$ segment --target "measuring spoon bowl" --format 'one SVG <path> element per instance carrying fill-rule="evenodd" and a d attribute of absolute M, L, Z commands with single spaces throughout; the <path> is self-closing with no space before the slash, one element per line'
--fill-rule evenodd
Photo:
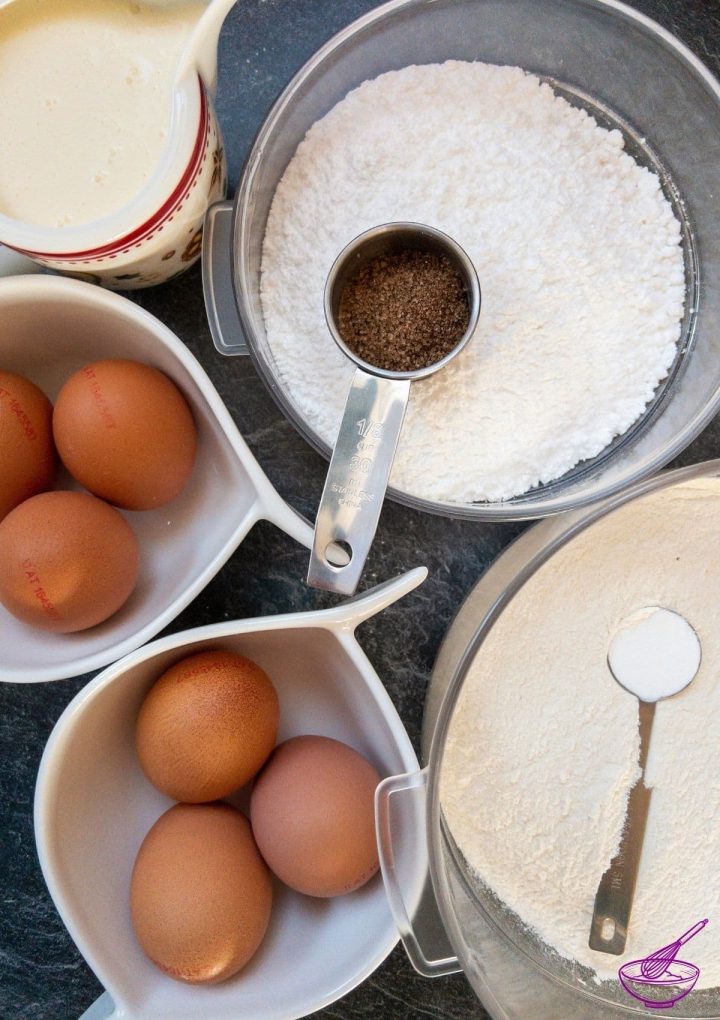
<path fill-rule="evenodd" d="M 589 942 L 593 950 L 621 956 L 625 948 L 653 788 L 645 786 L 645 772 L 650 750 L 656 703 L 679 694 L 693 681 L 700 667 L 702 652 L 700 641 L 693 627 L 680 613 L 657 606 L 647 606 L 625 618 L 612 637 L 608 649 L 608 667 L 613 678 L 623 690 L 638 698 L 640 747 L 638 761 L 640 776 L 629 793 L 625 824 L 618 851 L 600 880 L 594 903 Z"/>

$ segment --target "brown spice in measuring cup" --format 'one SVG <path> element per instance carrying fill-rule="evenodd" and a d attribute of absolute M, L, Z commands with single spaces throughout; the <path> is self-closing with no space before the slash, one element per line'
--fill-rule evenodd
<path fill-rule="evenodd" d="M 409 250 L 396 254 L 380 256 L 372 260 L 344 288 L 340 302 L 338 320 L 339 331 L 346 345 L 365 362 L 388 371 L 410 372 L 435 364 L 456 346 L 466 331 L 470 316 L 468 298 L 462 279 L 448 257 L 437 253 Z"/>

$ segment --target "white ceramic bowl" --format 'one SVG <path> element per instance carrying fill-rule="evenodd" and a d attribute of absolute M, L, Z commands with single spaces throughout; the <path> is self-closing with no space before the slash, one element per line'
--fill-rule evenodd
<path fill-rule="evenodd" d="M 268 519 L 309 548 L 312 542 L 312 527 L 284 503 L 259 467 L 202 367 L 179 339 L 157 319 L 127 299 L 84 283 L 51 276 L 22 276 L 0 280 L 0 369 L 26 375 L 54 400 L 65 379 L 91 360 L 115 357 L 134 359 L 153 365 L 173 379 L 190 404 L 200 434 L 197 461 L 188 485 L 173 502 L 157 510 L 125 514 L 141 543 L 141 567 L 138 585 L 127 603 L 103 624 L 74 634 L 52 634 L 20 623 L 0 605 L 0 680 L 16 682 L 48 681 L 78 675 L 106 665 L 144 643 L 172 620 L 214 576 L 258 519 Z M 68 477 L 60 480 L 61 487 L 75 487 Z"/>
<path fill-rule="evenodd" d="M 134 747 L 135 720 L 144 695 L 161 672 L 183 657 L 206 648 L 227 648 L 250 656 L 268 672 L 278 691 L 281 709 L 278 741 L 304 733 L 324 734 L 346 742 L 368 757 L 383 776 L 417 769 L 417 760 L 405 730 L 379 678 L 354 637 L 355 626 L 420 584 L 428 572 L 419 568 L 333 609 L 219 624 L 191 630 L 156 641 L 105 670 L 75 697 L 56 724 L 41 761 L 35 797 L 35 832 L 39 858 L 50 893 L 73 940 L 107 991 L 86 1014 L 86 1018 L 126 1020 L 293 1020 L 332 1003 L 369 976 L 393 948 L 398 938 L 379 874 L 356 893 L 326 901 L 305 897 L 277 884 L 270 929 L 255 959 L 236 977 L 216 986 L 186 986 L 165 976 L 148 961 L 135 941 L 129 917 L 129 885 L 134 858 L 145 834 L 172 802 L 153 788 L 140 769 Z"/>

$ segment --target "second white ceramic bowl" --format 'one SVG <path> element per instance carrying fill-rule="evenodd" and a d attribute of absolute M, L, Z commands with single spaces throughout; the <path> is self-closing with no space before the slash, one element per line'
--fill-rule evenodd
<path fill-rule="evenodd" d="M 330 1004 L 371 975 L 399 940 L 379 874 L 354 893 L 326 901 L 303 896 L 277 884 L 270 926 L 261 948 L 247 967 L 232 979 L 215 986 L 190 986 L 171 980 L 150 963 L 135 940 L 130 921 L 129 890 L 133 863 L 145 834 L 172 802 L 153 788 L 140 769 L 135 750 L 134 732 L 138 709 L 148 689 L 163 671 L 184 657 L 204 649 L 226 648 L 249 656 L 266 670 L 279 693 L 280 711 L 279 741 L 305 733 L 326 735 L 344 741 L 366 756 L 384 776 L 418 769 L 417 760 L 406 731 L 382 683 L 354 637 L 357 625 L 417 586 L 428 573 L 420 567 L 334 609 L 219 624 L 188 631 L 152 643 L 105 670 L 75 697 L 57 723 L 41 761 L 35 797 L 35 834 L 41 866 L 55 904 L 76 945 L 108 992 L 84 1016 L 93 1020 L 293 1020 Z M 426 875 L 421 860 L 415 870 L 414 892 L 418 894 Z M 416 847 L 418 833 L 407 831 L 405 843 Z"/>

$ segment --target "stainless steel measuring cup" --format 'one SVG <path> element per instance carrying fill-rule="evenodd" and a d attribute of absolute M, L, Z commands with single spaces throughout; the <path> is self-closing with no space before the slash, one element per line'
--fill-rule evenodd
<path fill-rule="evenodd" d="M 411 381 L 421 379 L 441 369 L 463 349 L 476 331 L 482 296 L 477 274 L 469 257 L 455 241 L 437 229 L 418 223 L 400 222 L 380 225 L 367 231 L 351 241 L 335 260 L 325 284 L 324 303 L 326 320 L 333 339 L 346 356 L 358 366 L 351 385 L 318 510 L 307 581 L 312 586 L 347 595 L 355 592 L 375 533 L 407 405 Z M 380 368 L 361 359 L 345 343 L 338 327 L 340 301 L 345 288 L 373 259 L 410 251 L 428 252 L 446 256 L 457 271 L 467 292 L 469 317 L 467 329 L 454 348 L 437 361 L 414 371 L 400 372 Z"/>

